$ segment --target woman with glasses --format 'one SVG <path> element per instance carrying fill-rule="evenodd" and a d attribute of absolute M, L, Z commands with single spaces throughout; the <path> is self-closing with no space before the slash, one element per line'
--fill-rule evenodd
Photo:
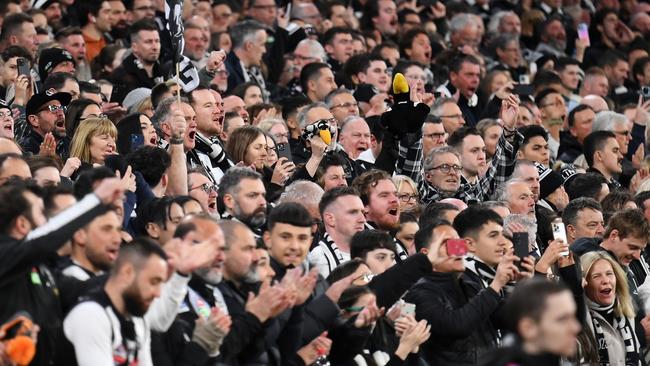
<path fill-rule="evenodd" d="M 417 210 L 420 203 L 418 191 L 416 183 L 410 178 L 404 175 L 397 175 L 392 178 L 393 182 L 397 188 L 397 195 L 401 212 L 413 212 Z"/>
<path fill-rule="evenodd" d="M 80 122 L 89 118 L 98 118 L 105 117 L 102 113 L 101 108 L 97 103 L 92 100 L 84 98 L 80 98 L 70 102 L 66 110 L 65 116 L 66 134 L 71 137 L 73 136 Z"/>

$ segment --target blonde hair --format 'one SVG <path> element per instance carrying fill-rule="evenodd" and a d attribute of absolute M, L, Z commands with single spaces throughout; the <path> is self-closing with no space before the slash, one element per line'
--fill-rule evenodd
<path fill-rule="evenodd" d="M 414 192 L 417 193 L 419 192 L 417 186 L 417 184 L 409 177 L 405 175 L 396 175 L 392 177 L 392 180 L 397 189 L 397 192 L 399 192 L 404 184 L 406 184 L 410 185 Z"/>
<path fill-rule="evenodd" d="M 80 122 L 80 123 L 75 132 L 71 142 L 70 157 L 77 157 L 83 162 L 93 164 L 90 148 L 91 139 L 96 136 L 105 134 L 117 139 L 117 129 L 111 120 L 107 118 L 90 118 Z"/>
<path fill-rule="evenodd" d="M 586 281 L 590 271 L 595 263 L 600 260 L 605 260 L 610 264 L 614 272 L 616 280 L 616 290 L 615 288 L 617 302 L 615 306 L 614 311 L 617 316 L 624 316 L 630 318 L 635 317 L 635 313 L 628 287 L 626 274 L 618 263 L 608 254 L 602 251 L 595 251 L 586 253 L 580 257 L 582 274 L 583 279 Z"/>

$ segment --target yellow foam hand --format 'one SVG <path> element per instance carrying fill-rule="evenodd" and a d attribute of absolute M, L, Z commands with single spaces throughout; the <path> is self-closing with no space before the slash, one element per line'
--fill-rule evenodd
<path fill-rule="evenodd" d="M 331 143 L 332 136 L 329 130 L 321 130 L 320 129 L 319 134 L 324 143 L 328 145 Z"/>
<path fill-rule="evenodd" d="M 396 73 L 394 77 L 393 84 L 393 90 L 394 94 L 409 93 L 409 86 L 407 81 L 403 74 L 399 73 Z"/>

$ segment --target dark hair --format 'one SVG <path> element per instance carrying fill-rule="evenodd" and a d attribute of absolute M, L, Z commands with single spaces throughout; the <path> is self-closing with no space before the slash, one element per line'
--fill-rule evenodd
<path fill-rule="evenodd" d="M 66 132 L 67 136 L 73 136 L 78 126 L 81 121 L 81 117 L 83 114 L 83 112 L 88 106 L 93 104 L 99 107 L 95 101 L 88 99 L 83 98 L 79 98 L 70 102 L 66 109 L 65 118 Z"/>
<path fill-rule="evenodd" d="M 312 225 L 312 219 L 306 208 L 301 204 L 293 202 L 284 202 L 274 207 L 271 211 L 268 217 L 268 230 L 271 231 L 277 223 L 281 223 L 304 228 L 310 228 Z"/>
<path fill-rule="evenodd" d="M 83 34 L 80 28 L 75 26 L 67 26 L 57 31 L 54 37 L 57 42 L 59 42 L 63 39 L 73 35 L 83 35 Z"/>
<path fill-rule="evenodd" d="M 302 95 L 297 95 L 299 96 L 294 96 L 285 98 L 280 101 L 280 103 L 282 106 L 282 118 L 286 121 L 291 115 L 295 114 L 300 107 L 305 106 L 312 102 L 306 97 Z"/>
<path fill-rule="evenodd" d="M 593 157 L 596 151 L 602 151 L 607 143 L 609 139 L 615 139 L 616 137 L 614 133 L 610 131 L 596 131 L 591 133 L 585 138 L 583 142 L 583 146 L 584 156 L 588 166 L 592 167 L 594 163 Z"/>
<path fill-rule="evenodd" d="M 14 153 L 3 153 L 5 154 L 0 154 L 0 174 L 2 173 L 3 169 L 2 167 L 6 161 L 10 159 L 14 159 L 21 160 L 27 163 L 25 159 L 22 155 Z"/>
<path fill-rule="evenodd" d="M 646 56 L 636 60 L 632 68 L 632 75 L 634 79 L 638 81 L 637 76 L 639 74 L 643 75 L 644 73 L 645 66 L 650 63 L 650 57 Z"/>
<path fill-rule="evenodd" d="M 329 168 L 335 166 L 339 166 L 344 167 L 344 163 L 339 155 L 335 154 L 324 154 L 322 159 L 320 163 L 314 176 L 314 181 L 324 188 L 324 183 L 323 178 L 325 174 Z"/>
<path fill-rule="evenodd" d="M 645 204 L 643 203 L 647 200 L 650 200 L 650 191 L 645 191 L 638 193 L 635 197 L 635 201 L 639 209 L 645 210 L 647 208 Z"/>
<path fill-rule="evenodd" d="M 464 138 L 470 135 L 480 136 L 480 134 L 476 128 L 468 126 L 462 126 L 455 131 L 449 136 L 448 141 L 448 145 L 460 150 L 462 146 Z"/>
<path fill-rule="evenodd" d="M 350 275 L 356 271 L 362 264 L 368 266 L 364 260 L 358 258 L 354 258 L 341 264 L 334 269 L 330 273 L 326 279 L 330 285 Z"/>
<path fill-rule="evenodd" d="M 97 83 L 85 81 L 79 81 L 79 83 L 80 93 L 97 94 L 101 94 L 101 88 Z"/>
<path fill-rule="evenodd" d="M 53 216 L 53 211 L 57 208 L 55 204 L 55 200 L 57 196 L 64 195 L 73 195 L 73 192 L 71 188 L 60 185 L 54 186 L 53 184 L 52 186 L 43 187 L 43 195 L 42 195 L 44 206 L 44 212 L 45 216 L 49 218 Z"/>
<path fill-rule="evenodd" d="M 319 204 L 319 211 L 322 217 L 325 210 L 334 202 L 339 198 L 345 196 L 359 196 L 358 191 L 351 187 L 336 187 L 324 193 Z"/>
<path fill-rule="evenodd" d="M 364 205 L 368 205 L 370 202 L 370 198 L 371 188 L 373 188 L 377 185 L 379 181 L 384 180 L 391 180 L 390 175 L 386 171 L 377 169 L 372 169 L 363 173 L 355 178 L 352 185 L 359 193 L 359 195 Z"/>
<path fill-rule="evenodd" d="M 417 252 L 419 252 L 423 249 L 427 249 L 433 237 L 433 230 L 440 226 L 453 226 L 449 221 L 442 219 L 438 218 L 434 220 L 430 220 L 426 227 L 422 227 L 415 233 L 414 240 L 415 247 Z"/>
<path fill-rule="evenodd" d="M 166 196 L 166 197 L 152 199 L 143 205 L 138 207 L 137 212 L 137 216 L 135 222 L 135 228 L 138 235 L 148 236 L 146 228 L 147 224 L 154 223 L 166 229 L 167 221 L 171 219 L 170 212 L 172 204 L 179 204 L 173 197 Z"/>
<path fill-rule="evenodd" d="M 623 61 L 627 62 L 627 58 L 624 54 L 617 50 L 612 50 L 610 49 L 600 55 L 598 59 L 598 64 L 602 69 L 606 66 L 613 67 L 620 61 Z"/>
<path fill-rule="evenodd" d="M 581 174 L 579 173 L 572 177 L 567 186 L 565 186 L 565 190 L 571 201 L 580 197 L 588 197 L 597 200 L 602 189 L 602 185 L 607 183 L 606 179 L 601 174 L 595 173 L 587 173 Z"/>
<path fill-rule="evenodd" d="M 151 100 L 153 108 L 154 109 L 156 108 L 159 103 L 163 98 L 162 98 L 164 94 L 170 91 L 170 87 L 164 82 L 163 82 L 156 84 L 151 90 Z"/>
<path fill-rule="evenodd" d="M 20 215 L 24 215 L 31 221 L 33 221 L 31 210 L 31 204 L 25 196 L 25 192 L 30 192 L 40 196 L 40 189 L 31 181 L 11 180 L 0 186 L 0 202 L 4 202 L 0 207 L 0 233 L 8 234 L 15 221 Z"/>
<path fill-rule="evenodd" d="M 95 167 L 84 171 L 80 173 L 74 185 L 74 193 L 75 197 L 79 200 L 85 196 L 93 191 L 93 185 L 98 182 L 104 179 L 109 178 L 115 177 L 115 173 L 105 166 Z"/>
<path fill-rule="evenodd" d="M 468 55 L 462 54 L 452 58 L 452 59 L 449 66 L 449 72 L 452 73 L 450 72 L 459 73 L 464 63 L 468 63 L 476 65 L 480 65 L 480 61 L 474 56 L 472 55 Z"/>
<path fill-rule="evenodd" d="M 537 137 L 541 137 L 546 141 L 548 141 L 548 134 L 545 129 L 541 126 L 537 125 L 531 125 L 529 126 L 523 126 L 518 130 L 521 135 L 523 135 L 523 141 L 520 146 L 520 148 L 526 147 L 532 138 Z"/>
<path fill-rule="evenodd" d="M 34 155 L 29 157 L 27 161 L 32 175 L 37 171 L 43 168 L 48 167 L 53 167 L 60 171 L 62 167 L 61 161 L 59 157 L 55 155 L 56 156 L 50 156 L 46 155 L 44 156 L 38 155 Z"/>
<path fill-rule="evenodd" d="M 505 306 L 505 314 L 510 314 L 507 318 L 507 328 L 511 331 L 517 333 L 519 322 L 525 318 L 530 318 L 538 323 L 547 308 L 547 299 L 553 295 L 569 291 L 567 287 L 561 282 L 549 281 L 545 279 L 533 278 L 533 279 L 521 281 L 507 300 Z"/>
<path fill-rule="evenodd" d="M 562 220 L 565 225 L 575 225 L 577 221 L 578 214 L 582 211 L 586 209 L 590 209 L 596 211 L 602 212 L 603 210 L 601 206 L 595 199 L 588 197 L 581 197 L 571 200 L 565 208 L 562 214 Z"/>
<path fill-rule="evenodd" d="M 0 31 L 0 41 L 7 41 L 10 36 L 14 36 L 22 33 L 22 27 L 23 23 L 33 23 L 32 17 L 27 14 L 23 13 L 17 13 L 6 16 L 4 19 Z"/>
<path fill-rule="evenodd" d="M 412 44 L 414 40 L 418 35 L 423 34 L 427 37 L 430 43 L 431 41 L 428 34 L 423 28 L 416 27 L 411 29 L 404 33 L 399 43 L 400 50 L 400 54 L 406 57 L 406 50 L 412 48 Z"/>
<path fill-rule="evenodd" d="M 157 256 L 164 260 L 167 260 L 167 256 L 162 247 L 150 239 L 143 237 L 138 237 L 126 245 L 121 245 L 120 248 L 118 257 L 111 271 L 111 274 L 116 274 L 126 263 L 131 264 L 138 270 L 142 268 L 147 259 L 153 256 Z"/>
<path fill-rule="evenodd" d="M 24 58 L 28 60 L 30 64 L 33 63 L 33 58 L 31 54 L 24 48 L 20 46 L 16 45 L 12 45 L 3 50 L 0 56 L 4 62 L 6 62 L 15 57 L 20 57 Z"/>
<path fill-rule="evenodd" d="M 86 25 L 90 22 L 89 15 L 98 16 L 101 9 L 103 3 L 109 0 L 88 0 L 84 1 L 79 1 L 74 3 L 74 7 L 76 11 L 77 16 L 77 20 L 80 27 L 84 27 Z"/>
<path fill-rule="evenodd" d="M 476 206 L 470 206 L 458 214 L 454 220 L 453 225 L 454 228 L 458 233 L 461 238 L 466 237 L 471 237 L 476 238 L 479 232 L 483 226 L 490 222 L 493 222 L 503 226 L 502 218 L 493 210 L 475 205 Z"/>
<path fill-rule="evenodd" d="M 350 244 L 350 252 L 351 258 L 358 258 L 365 259 L 368 253 L 369 252 L 378 249 L 387 249 L 396 254 L 396 250 L 395 243 L 392 237 L 384 231 L 370 229 L 355 233 L 351 239 Z"/>
<path fill-rule="evenodd" d="M 601 202 L 605 222 L 609 222 L 609 219 L 617 212 L 623 210 L 626 203 L 630 202 L 634 202 L 634 196 L 629 191 L 625 190 L 617 190 L 609 193 Z"/>
<path fill-rule="evenodd" d="M 437 202 L 433 201 L 426 205 L 419 219 L 419 226 L 422 228 L 430 225 L 440 220 L 443 220 L 446 212 L 451 210 L 455 211 L 459 211 L 458 207 L 455 206 L 449 203 Z"/>
<path fill-rule="evenodd" d="M 329 29 L 329 30 L 325 32 L 320 41 L 324 45 L 330 44 L 334 39 L 337 34 L 348 34 L 352 35 L 353 32 L 348 28 L 340 27 L 334 27 Z"/>
<path fill-rule="evenodd" d="M 267 30 L 266 26 L 259 22 L 255 20 L 245 20 L 238 22 L 229 29 L 229 33 L 231 38 L 233 50 L 241 47 L 250 35 L 256 33 L 261 30 Z"/>
<path fill-rule="evenodd" d="M 106 77 L 107 70 L 104 70 L 106 66 L 112 65 L 116 55 L 118 51 L 125 48 L 118 44 L 110 44 L 101 49 L 99 53 L 91 62 L 91 68 L 92 74 L 95 78 Z"/>
<path fill-rule="evenodd" d="M 56 73 L 49 74 L 45 80 L 43 84 L 43 90 L 53 89 L 58 90 L 64 87 L 66 80 L 73 80 L 78 83 L 78 81 L 75 76 L 69 73 L 63 72 L 54 72 Z"/>
<path fill-rule="evenodd" d="M 158 28 L 153 20 L 149 19 L 141 19 L 133 23 L 129 28 L 129 34 L 132 42 L 138 37 L 138 33 L 142 31 L 158 31 Z"/>
<path fill-rule="evenodd" d="M 358 300 L 362 296 L 368 294 L 374 294 L 371 288 L 367 286 L 355 286 L 353 285 L 344 290 L 337 304 L 341 310 L 345 310 L 353 306 Z M 349 274 L 354 273 L 353 271 Z"/>
<path fill-rule="evenodd" d="M 590 106 L 583 104 L 579 104 L 581 105 L 578 105 L 574 108 L 571 111 L 568 115 L 568 120 L 567 118 L 568 125 L 569 127 L 573 127 L 575 123 L 575 115 L 586 110 L 593 110 Z"/>
<path fill-rule="evenodd" d="M 256 83 L 257 82 L 251 81 L 239 85 L 234 88 L 231 94 L 239 97 L 243 100 L 248 89 L 252 87 L 257 87 L 261 89 L 259 90 L 263 89 Z"/>
<path fill-rule="evenodd" d="M 126 156 L 126 160 L 133 170 L 141 173 L 144 179 L 150 187 L 154 187 L 159 184 L 166 171 L 171 165 L 171 157 L 167 151 L 158 147 L 152 146 L 141 146 L 141 147 L 131 152 Z"/>
<path fill-rule="evenodd" d="M 555 62 L 554 69 L 559 72 L 563 71 L 567 66 L 574 65 L 580 66 L 580 62 L 577 60 L 571 57 L 561 57 Z"/>
<path fill-rule="evenodd" d="M 303 67 L 300 73 L 299 79 L 300 83 L 303 93 L 307 93 L 308 89 L 308 82 L 316 79 L 320 77 L 321 70 L 326 68 L 330 68 L 329 64 L 318 62 L 308 64 Z"/>

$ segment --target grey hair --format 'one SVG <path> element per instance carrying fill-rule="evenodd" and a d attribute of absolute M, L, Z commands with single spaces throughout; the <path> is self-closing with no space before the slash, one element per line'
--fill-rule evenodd
<path fill-rule="evenodd" d="M 442 108 L 445 104 L 449 103 L 453 103 L 456 104 L 456 100 L 450 97 L 442 97 L 436 99 L 431 107 L 430 114 L 439 117 L 442 113 Z"/>
<path fill-rule="evenodd" d="M 333 106 L 333 99 L 337 96 L 343 94 L 349 94 L 353 95 L 353 92 L 349 90 L 344 88 L 340 88 L 333 91 L 328 94 L 325 98 L 324 102 L 328 108 L 330 110 Z"/>
<path fill-rule="evenodd" d="M 339 128 L 342 133 L 345 128 L 345 126 L 349 123 L 357 120 L 361 120 L 367 123 L 367 122 L 363 117 L 355 115 L 351 115 L 343 119 L 344 120 L 340 122 L 340 124 Z"/>
<path fill-rule="evenodd" d="M 600 212 L 602 213 L 603 209 L 599 202 L 589 197 L 580 197 L 570 201 L 568 205 L 565 208 L 562 214 L 562 220 L 565 225 L 576 225 L 577 221 L 578 214 L 585 209 L 589 209 Z"/>
<path fill-rule="evenodd" d="M 518 15 L 512 11 L 500 11 L 490 17 L 490 21 L 488 24 L 487 28 L 487 32 L 493 34 L 499 34 L 499 29 L 501 25 L 501 23 L 506 16 L 511 16 L 513 15 L 518 17 Z"/>
<path fill-rule="evenodd" d="M 497 201 L 502 201 L 508 203 L 509 203 L 509 194 L 511 187 L 515 184 L 521 183 L 525 184 L 527 183 L 523 180 L 516 178 L 512 178 L 507 181 L 501 186 L 499 187 L 496 198 Z"/>
<path fill-rule="evenodd" d="M 160 101 L 151 119 L 152 123 L 156 128 L 160 129 L 160 125 L 168 121 L 172 113 L 171 106 L 179 101 L 177 97 L 169 97 Z M 180 102 L 189 104 L 187 98 L 182 97 Z"/>
<path fill-rule="evenodd" d="M 460 161 L 461 158 L 460 153 L 454 148 L 450 146 L 443 146 L 437 147 L 432 149 L 427 155 L 424 160 L 423 168 L 426 172 L 434 167 L 434 163 L 437 157 L 441 155 L 450 153 L 455 155 Z"/>
<path fill-rule="evenodd" d="M 318 41 L 311 39 L 307 38 L 302 40 L 297 44 L 296 48 L 301 45 L 307 45 L 309 48 L 309 54 L 311 57 L 315 57 L 319 59 L 319 62 L 326 62 L 327 59 L 326 52 L 323 47 Z"/>
<path fill-rule="evenodd" d="M 519 37 L 515 35 L 506 33 L 504 33 L 497 36 L 494 41 L 493 46 L 495 49 L 499 48 L 497 49 L 505 50 L 511 42 L 515 42 L 519 43 Z"/>
<path fill-rule="evenodd" d="M 306 207 L 314 206 L 318 207 L 324 193 L 324 190 L 317 184 L 313 182 L 305 180 L 297 180 L 287 186 L 277 201 L 277 204 L 291 202 L 298 203 Z"/>
<path fill-rule="evenodd" d="M 229 168 L 221 179 L 219 183 L 218 192 L 219 197 L 223 197 L 227 194 L 234 195 L 238 193 L 239 189 L 239 183 L 245 179 L 262 180 L 262 176 L 258 173 L 247 167 L 241 167 L 236 166 Z"/>
<path fill-rule="evenodd" d="M 307 117 L 307 115 L 312 109 L 320 107 L 329 110 L 329 109 L 325 103 L 320 102 L 317 102 L 310 104 L 305 107 L 298 113 L 297 118 L 299 125 L 299 126 L 301 130 L 305 128 L 308 124 Z"/>
<path fill-rule="evenodd" d="M 452 34 L 462 30 L 469 26 L 478 28 L 479 26 L 475 17 L 474 14 L 464 13 L 457 14 L 450 20 L 449 25 L 450 34 Z"/>
<path fill-rule="evenodd" d="M 521 214 L 510 214 L 504 218 L 503 223 L 503 227 L 507 229 L 511 224 L 519 224 L 524 227 L 528 235 L 529 247 L 535 247 L 536 243 L 537 223 L 533 219 L 527 215 Z"/>
<path fill-rule="evenodd" d="M 266 118 L 262 120 L 261 120 L 257 126 L 260 129 L 266 133 L 270 132 L 268 131 L 276 125 L 283 125 L 288 131 L 288 129 L 285 123 L 282 119 L 278 118 Z"/>
<path fill-rule="evenodd" d="M 247 21 L 237 22 L 230 30 L 230 34 L 232 42 L 232 49 L 241 48 L 246 42 L 254 39 L 255 35 L 258 31 L 268 29 L 263 24 L 257 21 L 253 20 L 245 20 Z"/>
<path fill-rule="evenodd" d="M 628 119 L 625 115 L 618 113 L 610 111 L 600 111 L 596 116 L 593 123 L 592 128 L 592 132 L 599 131 L 614 131 L 615 125 L 620 124 L 627 124 Z"/>
<path fill-rule="evenodd" d="M 522 159 L 518 159 L 516 163 L 513 171 L 511 175 L 511 180 L 513 179 L 517 179 L 519 178 L 520 168 L 524 166 L 528 166 L 537 169 L 535 163 L 529 160 Z"/>
<path fill-rule="evenodd" d="M 509 208 L 507 202 L 499 200 L 494 200 L 492 201 L 487 201 L 480 203 L 481 206 L 490 209 L 492 209 L 500 207 L 505 208 Z"/>

